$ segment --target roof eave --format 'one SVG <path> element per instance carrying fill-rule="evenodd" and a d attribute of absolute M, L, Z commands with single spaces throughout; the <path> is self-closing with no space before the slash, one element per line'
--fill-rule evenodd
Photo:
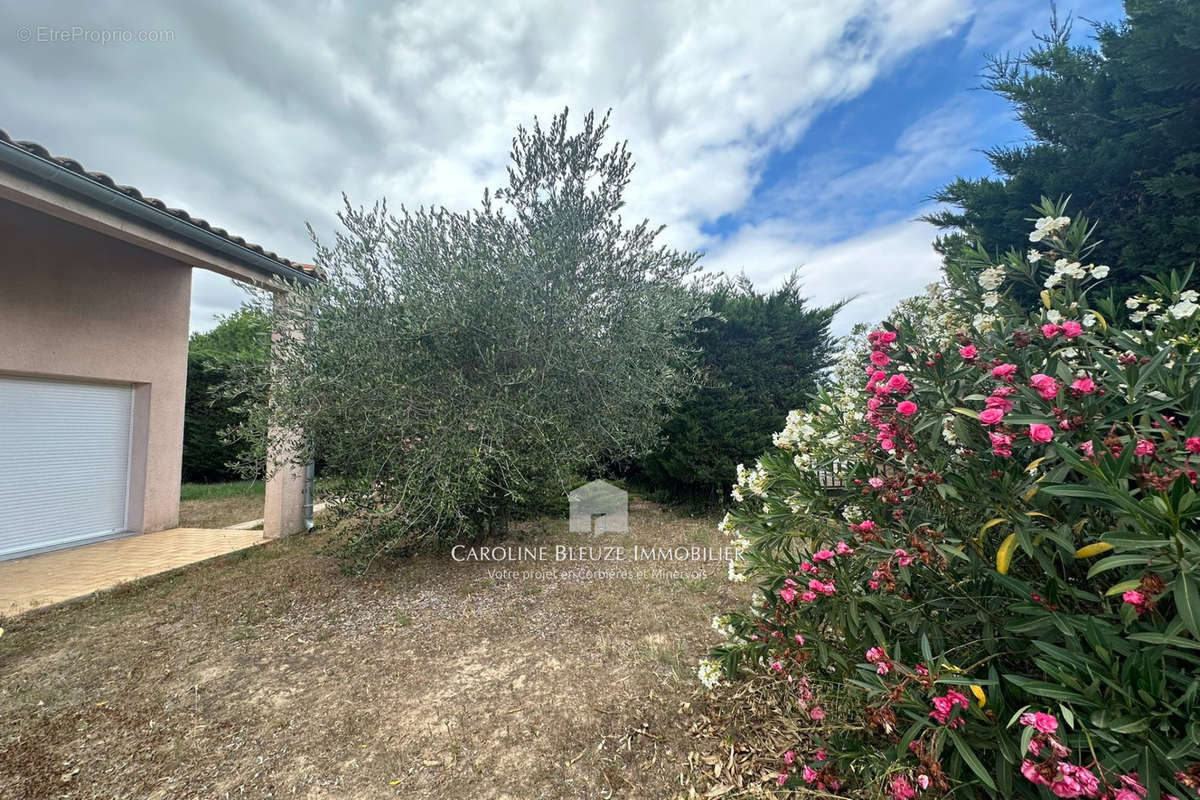
<path fill-rule="evenodd" d="M 241 263 L 253 270 L 287 282 L 313 286 L 318 282 L 318 278 L 268 257 L 234 241 L 127 195 L 51 160 L 30 152 L 0 139 L 0 163 L 53 186 L 108 208 L 114 213 L 156 228 L 169 235 L 178 237 L 194 245 Z"/>

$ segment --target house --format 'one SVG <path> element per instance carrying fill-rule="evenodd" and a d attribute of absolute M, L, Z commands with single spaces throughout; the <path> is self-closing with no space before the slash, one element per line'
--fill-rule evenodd
<path fill-rule="evenodd" d="M 16 141 L 0 130 L 0 394 L 0 560 L 88 543 L 122 534 L 170 529 L 178 525 L 192 269 L 205 269 L 270 290 L 284 303 L 290 287 L 319 280 L 317 269 L 290 261 L 97 172 L 89 172 L 72 159 L 53 156 L 37 143 Z M 272 538 L 304 529 L 304 469 L 289 467 L 275 470 L 267 486 L 263 533 Z"/>
<path fill-rule="evenodd" d="M 569 531 L 574 532 L 589 532 L 596 533 L 628 531 L 628 494 L 619 488 L 602 480 L 594 480 L 568 493 L 569 505 Z"/>

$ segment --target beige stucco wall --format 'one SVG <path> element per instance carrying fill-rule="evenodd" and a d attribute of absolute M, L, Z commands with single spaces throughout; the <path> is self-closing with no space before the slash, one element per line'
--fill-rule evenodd
<path fill-rule="evenodd" d="M 129 515 L 130 529 L 151 531 L 175 527 L 178 522 L 191 277 L 191 268 L 185 264 L 27 208 L 0 199 L 0 372 L 109 381 L 136 385 Z"/>

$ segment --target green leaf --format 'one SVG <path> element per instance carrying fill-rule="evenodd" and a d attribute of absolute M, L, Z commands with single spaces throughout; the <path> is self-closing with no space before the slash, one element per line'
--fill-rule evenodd
<path fill-rule="evenodd" d="M 995 790 L 996 786 L 992 778 L 976 755 L 954 729 L 946 728 L 947 733 L 964 761 L 988 788 Z"/>
<path fill-rule="evenodd" d="M 1130 554 L 1121 554 L 1106 557 L 1096 562 L 1089 570 L 1087 575 L 1088 579 L 1108 570 L 1124 566 L 1139 565 L 1144 567 L 1149 566 L 1150 560 L 1146 555 Z"/>
<path fill-rule="evenodd" d="M 1179 637 L 1160 633 L 1135 633 L 1127 637 L 1131 640 L 1153 644 L 1181 647 L 1200 650 L 1200 642 Z"/>
<path fill-rule="evenodd" d="M 1181 573 L 1175 578 L 1174 597 L 1181 618 L 1188 629 L 1195 636 L 1200 638 L 1200 587 L 1195 578 L 1186 573 Z"/>

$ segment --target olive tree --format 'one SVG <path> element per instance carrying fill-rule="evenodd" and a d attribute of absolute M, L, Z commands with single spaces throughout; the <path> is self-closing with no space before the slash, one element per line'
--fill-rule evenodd
<path fill-rule="evenodd" d="M 339 216 L 344 228 L 330 247 L 317 242 L 317 263 L 328 279 L 316 288 L 298 288 L 275 314 L 277 353 L 272 399 L 253 422 L 263 447 L 284 445 L 285 431 L 304 431 L 294 457 L 305 461 L 314 452 L 352 487 L 340 504 L 360 519 L 351 542 L 364 554 L 495 533 L 531 499 L 564 492 L 572 478 L 613 460 L 639 455 L 655 445 L 664 418 L 695 383 L 695 355 L 688 336 L 694 322 L 707 314 L 703 282 L 696 273 L 699 255 L 658 245 L 659 227 L 625 224 L 619 215 L 634 163 L 624 143 L 604 149 L 609 120 L 587 115 L 581 131 L 570 133 L 566 110 L 546 126 L 521 127 L 513 140 L 507 185 L 485 194 L 479 208 L 461 213 L 434 207 L 391 214 L 383 201 L 367 209 L 346 205 Z"/>

